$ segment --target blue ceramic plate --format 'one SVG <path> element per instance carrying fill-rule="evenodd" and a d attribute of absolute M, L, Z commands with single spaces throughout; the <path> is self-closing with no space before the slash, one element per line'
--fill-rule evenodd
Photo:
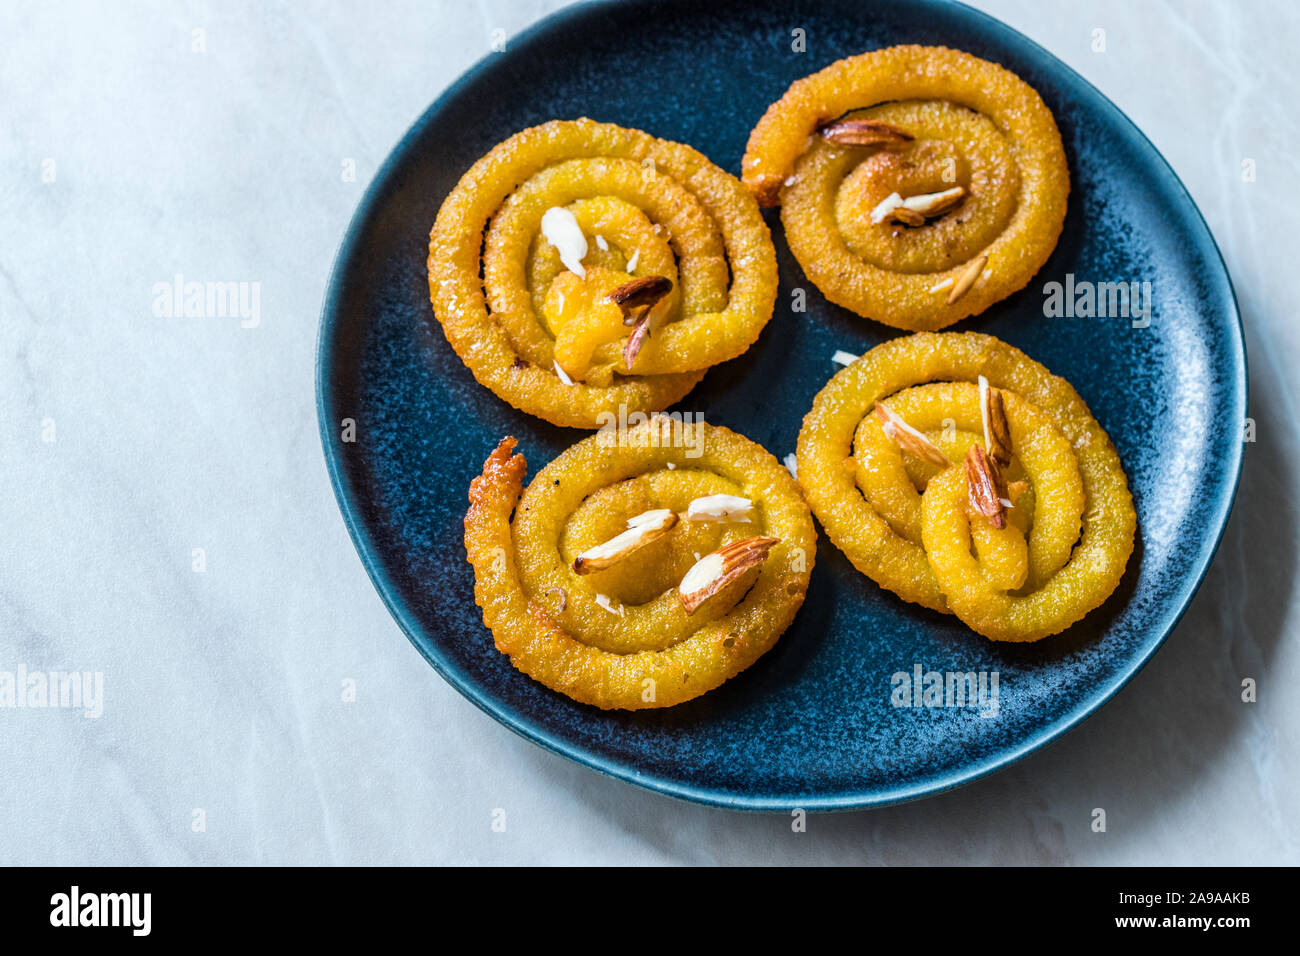
<path fill-rule="evenodd" d="M 325 298 L 316 375 L 324 451 L 343 514 L 369 573 L 398 623 L 431 665 L 466 697 L 528 739 L 606 773 L 680 798 L 744 809 L 854 809 L 912 799 L 973 780 L 1021 757 L 1078 724 L 1129 680 L 1171 632 L 1202 578 L 1227 519 L 1240 468 L 1246 381 L 1242 333 L 1230 281 L 1210 233 L 1184 188 L 1157 151 L 1114 105 L 1045 50 L 984 14 L 949 2 L 747 0 L 586 4 L 557 13 L 486 58 L 436 101 L 393 151 L 369 188 L 342 243 Z M 906 605 L 859 574 L 823 538 L 805 606 L 776 647 L 745 673 L 694 702 L 664 711 L 608 714 L 573 702 L 524 677 L 497 652 L 476 608 L 461 536 L 468 484 L 503 434 L 517 435 L 532 472 L 582 436 L 518 413 L 474 382 L 433 321 L 425 277 L 427 234 L 444 197 L 475 159 L 516 130 L 551 119 L 590 116 L 693 145 L 736 175 L 751 125 L 792 81 L 844 56 L 902 42 L 953 46 L 1003 64 L 1037 88 L 1058 119 L 1069 157 L 1073 188 L 1063 238 L 1030 287 L 956 328 L 990 333 L 1015 345 L 1073 383 L 1117 444 L 1136 499 L 1140 538 L 1125 580 L 1109 602 L 1066 633 L 1029 646 L 998 646 L 953 620 Z M 748 435 L 780 457 L 793 451 L 802 417 L 834 369 L 833 351 L 862 352 L 898 333 L 829 305 L 809 286 L 771 216 L 782 282 L 776 314 L 754 349 L 711 372 L 681 406 Z M 1150 281 L 1154 306 L 1148 328 L 1134 328 L 1130 318 L 1044 317 L 1045 283 Z M 997 716 L 972 708 L 893 707 L 891 675 L 924 671 L 998 674 Z M 809 288 L 807 314 L 789 311 L 794 286 Z M 355 442 L 342 441 L 343 419 L 355 421 Z M 791 49 L 795 29 L 804 31 L 806 53 Z"/>

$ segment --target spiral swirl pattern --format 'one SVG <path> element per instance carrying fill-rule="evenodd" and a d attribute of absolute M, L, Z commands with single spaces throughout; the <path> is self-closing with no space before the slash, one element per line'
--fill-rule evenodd
<path fill-rule="evenodd" d="M 1070 179 L 1061 138 L 1052 114 L 1035 91 L 1009 70 L 966 53 L 939 47 L 898 46 L 841 60 L 797 82 L 768 110 L 752 132 L 743 163 L 743 180 L 763 205 L 779 205 L 789 246 L 807 275 L 829 300 L 883 324 L 915 331 L 940 329 L 984 309 L 1027 284 L 1053 251 L 1063 226 Z M 960 201 L 909 226 L 873 215 L 894 195 L 909 200 L 958 188 Z M 893 141 L 854 146 L 835 141 L 834 126 L 845 119 L 880 124 L 898 134 Z"/>
<path fill-rule="evenodd" d="M 429 239 L 428 276 L 433 309 L 455 351 L 483 385 L 517 408 L 560 425 L 594 428 L 608 412 L 661 410 L 684 396 L 711 366 L 745 352 L 772 315 L 777 283 L 774 248 L 757 204 L 741 184 L 694 149 L 635 130 L 581 119 L 550 122 L 522 131 L 492 149 L 467 172 L 442 205 Z M 570 375 L 557 360 L 556 344 L 567 292 L 587 290 L 597 300 L 619 281 L 657 275 L 670 280 L 672 292 L 656 306 L 651 331 L 628 364 L 625 347 L 632 330 L 616 326 L 580 349 L 583 369 Z M 541 231 L 544 213 L 556 207 L 570 211 L 592 244 L 583 260 L 587 274 L 579 282 Z"/>
<path fill-rule="evenodd" d="M 1114 446 L 1072 386 L 1014 348 L 986 334 L 920 333 L 883 343 L 834 376 L 816 398 L 800 432 L 797 455 L 798 481 L 829 537 L 863 573 L 906 600 L 955 615 L 980 634 L 997 641 L 1033 641 L 1061 631 L 1100 605 L 1117 588 L 1133 549 L 1136 519 L 1127 481 Z M 973 509 L 967 472 L 962 463 L 973 445 L 987 443 L 977 381 L 982 376 L 1003 396 L 1012 457 L 1003 474 L 1008 484 L 1025 488 L 1008 511 L 1006 525 L 998 529 Z M 927 439 L 953 464 L 943 467 L 905 452 L 871 412 L 879 401 Z"/>
<path fill-rule="evenodd" d="M 788 627 L 803 600 L 815 556 L 815 535 L 809 510 L 789 472 L 760 446 L 724 428 L 655 415 L 610 443 L 602 432 L 581 440 L 539 471 L 520 498 L 526 464 L 511 437 L 502 441 L 471 486 L 464 541 L 476 576 L 475 596 L 498 647 L 518 669 L 556 691 L 601 708 L 638 709 L 671 706 L 711 690 L 752 664 Z M 689 611 L 679 597 L 679 586 L 701 557 L 758 535 L 771 546 L 764 559 Z M 630 519 L 654 508 L 684 514 L 669 531 L 610 567 L 584 574 L 575 571 L 575 559 L 622 531 Z M 724 494 L 750 499 L 755 509 L 742 523 L 687 520 L 685 513 L 694 499 Z"/>

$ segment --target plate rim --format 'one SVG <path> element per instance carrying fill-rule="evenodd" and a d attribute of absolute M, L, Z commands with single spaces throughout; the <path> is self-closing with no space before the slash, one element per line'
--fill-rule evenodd
<path fill-rule="evenodd" d="M 1223 539 L 1238 492 L 1244 461 L 1244 444 L 1235 441 L 1231 447 L 1231 481 L 1219 484 L 1212 517 L 1219 525 L 1211 543 L 1192 559 L 1189 572 L 1177 583 L 1178 610 L 1158 636 L 1148 638 L 1138 654 L 1097 696 L 1062 714 L 1028 740 L 981 763 L 943 774 L 941 779 L 873 792 L 858 790 L 792 800 L 766 795 L 737 794 L 640 771 L 634 766 L 564 740 L 519 717 L 475 683 L 462 677 L 429 646 L 422 630 L 390 585 L 375 546 L 361 523 L 357 504 L 334 435 L 335 414 L 326 377 L 333 351 L 345 267 L 393 169 L 442 106 L 492 68 L 501 54 L 487 53 L 438 94 L 397 141 L 372 176 L 339 241 L 325 285 L 315 351 L 314 378 L 318 434 L 336 502 L 358 556 L 389 613 L 410 642 L 438 675 L 483 712 L 530 742 L 592 770 L 646 790 L 704 806 L 754 812 L 789 812 L 795 808 L 815 812 L 864 810 L 910 802 L 960 788 L 1006 768 L 1059 740 L 1105 706 L 1148 664 L 1181 622 L 1206 576 Z M 1203 229 L 1226 288 L 1236 334 L 1230 337 L 1235 359 L 1231 392 L 1243 413 L 1249 410 L 1249 370 L 1241 312 L 1232 279 L 1217 241 L 1202 212 L 1177 172 L 1136 123 L 1096 86 L 1041 44 L 1003 21 L 960 0 L 924 0 L 929 4 L 958 9 L 997 31 L 1005 31 L 1093 93 L 1114 114 L 1121 126 L 1149 149 Z M 582 0 L 551 12 L 511 38 L 512 44 L 527 44 L 601 8 L 655 5 L 655 0 Z"/>

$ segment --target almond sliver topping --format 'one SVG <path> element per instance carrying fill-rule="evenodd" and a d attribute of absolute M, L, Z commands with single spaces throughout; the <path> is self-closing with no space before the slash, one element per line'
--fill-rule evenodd
<path fill-rule="evenodd" d="M 638 320 L 624 347 L 623 356 L 625 366 L 630 373 L 634 362 L 650 332 L 650 316 L 646 314 Z"/>
<path fill-rule="evenodd" d="M 687 521 L 701 522 L 742 523 L 752 521 L 754 517 L 754 504 L 752 500 L 743 497 L 725 494 L 715 494 L 694 499 L 689 503 L 686 514 Z"/>
<path fill-rule="evenodd" d="M 617 305 L 624 314 L 624 324 L 635 326 L 624 347 L 623 353 L 624 363 L 629 371 L 651 330 L 650 323 L 652 309 L 673 287 L 672 281 L 664 276 L 652 275 L 633 279 L 611 290 L 605 298 Z"/>
<path fill-rule="evenodd" d="M 1012 459 L 1012 444 L 1005 409 L 1004 398 L 999 390 L 991 387 L 986 377 L 980 374 L 978 381 L 980 408 L 986 449 L 989 457 L 1004 467 L 1010 464 Z"/>
<path fill-rule="evenodd" d="M 904 208 L 927 217 L 934 217 L 953 208 L 965 195 L 965 189 L 961 186 L 955 186 L 949 189 L 938 192 L 922 194 L 905 198 L 901 204 Z"/>
<path fill-rule="evenodd" d="M 937 217 L 951 210 L 958 205 L 966 194 L 964 187 L 955 186 L 949 189 L 938 192 L 921 194 L 904 198 L 898 193 L 893 193 L 875 207 L 870 217 L 873 224 L 879 224 L 891 219 L 909 226 L 923 226 L 927 219 Z"/>
<path fill-rule="evenodd" d="M 688 571 L 679 585 L 678 594 L 684 609 L 690 615 L 707 599 L 720 591 L 746 571 L 763 563 L 772 547 L 779 539 L 768 537 L 753 537 L 729 544 L 699 559 Z"/>
<path fill-rule="evenodd" d="M 832 362 L 846 367 L 851 365 L 862 356 L 842 350 L 836 350 L 831 359 Z"/>
<path fill-rule="evenodd" d="M 832 122 L 819 128 L 820 135 L 828 141 L 838 145 L 857 146 L 886 145 L 898 145 L 914 140 L 913 135 L 888 123 L 872 120 L 856 120 L 851 119 Z"/>
<path fill-rule="evenodd" d="M 870 215 L 871 222 L 878 225 L 886 220 L 894 210 L 902 206 L 904 201 L 900 194 L 895 192 L 891 194 L 879 203 L 873 210 Z"/>
<path fill-rule="evenodd" d="M 953 304 L 970 289 L 981 276 L 988 261 L 988 254 L 982 254 L 971 262 L 958 278 L 946 300 L 947 304 Z"/>
<path fill-rule="evenodd" d="M 627 529 L 613 538 L 582 553 L 574 561 L 573 570 L 580 575 L 607 568 L 612 566 L 663 535 L 675 525 L 678 519 L 676 513 L 670 509 L 654 509 L 640 514 L 628 520 Z"/>
<path fill-rule="evenodd" d="M 585 270 L 581 260 L 586 256 L 588 249 L 586 238 L 573 213 L 568 209 L 561 207 L 551 207 L 544 212 L 541 222 L 541 231 L 549 243 L 556 248 L 560 255 L 561 261 L 568 270 L 585 279 Z"/>
<path fill-rule="evenodd" d="M 908 424 L 897 414 L 882 403 L 877 402 L 874 411 L 886 436 L 892 440 L 904 451 L 916 458 L 928 461 L 940 467 L 947 467 L 951 464 L 944 454 L 922 433 Z"/>
<path fill-rule="evenodd" d="M 921 213 L 910 209 L 903 204 L 891 210 L 889 216 L 895 221 L 911 227 L 919 227 L 924 225 L 926 221 L 926 217 Z"/>
<path fill-rule="evenodd" d="M 998 488 L 1000 481 L 996 463 L 986 456 L 983 449 L 977 444 L 972 444 L 968 452 L 965 461 L 969 503 L 972 510 L 988 519 L 991 525 L 996 528 L 1003 528 L 1005 524 L 1004 506 Z"/>
<path fill-rule="evenodd" d="M 611 290 L 605 298 L 619 306 L 625 315 L 624 324 L 632 324 L 637 318 L 636 310 L 649 310 L 673 288 L 673 281 L 663 276 L 651 275 L 633 279 Z"/>

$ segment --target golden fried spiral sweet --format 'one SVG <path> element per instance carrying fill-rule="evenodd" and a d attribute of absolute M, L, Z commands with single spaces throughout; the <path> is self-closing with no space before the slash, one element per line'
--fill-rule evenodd
<path fill-rule="evenodd" d="M 684 396 L 711 366 L 745 352 L 772 315 L 777 283 L 774 248 L 757 204 L 741 184 L 694 149 L 635 130 L 581 119 L 549 122 L 513 135 L 476 162 L 444 201 L 430 236 L 428 270 L 431 301 L 449 342 L 480 383 L 517 408 L 561 425 L 595 428 L 607 412 L 661 410 Z M 668 279 L 670 292 L 653 307 L 634 349 L 627 348 L 634 332 L 609 297 L 631 280 L 648 277 Z M 542 232 L 543 217 L 554 207 L 570 212 L 590 244 L 580 264 L 570 270 Z"/>
<path fill-rule="evenodd" d="M 797 479 L 829 537 L 863 573 L 906 600 L 955 614 L 978 633 L 998 641 L 1033 641 L 1061 631 L 1100 605 L 1118 586 L 1133 548 L 1136 520 L 1127 482 L 1114 445 L 1072 387 L 1018 350 L 986 334 L 920 333 L 883 343 L 834 376 L 817 396 L 799 434 Z M 966 459 L 1001 456 L 1007 463 L 996 470 L 1015 499 L 998 528 L 977 509 Z M 978 383 L 981 375 L 1004 405 L 1009 449 L 991 448 Z M 924 454 L 937 449 L 939 465 Z M 896 425 L 900 420 L 919 437 Z"/>
<path fill-rule="evenodd" d="M 815 535 L 809 510 L 789 472 L 761 447 L 728 429 L 654 415 L 626 432 L 599 432 L 575 444 L 539 471 L 520 498 L 526 464 L 512 437 L 502 441 L 472 483 L 465 525 L 465 546 L 476 576 L 475 596 L 498 647 L 518 669 L 556 691 L 601 708 L 639 709 L 670 706 L 704 694 L 746 668 L 774 644 L 802 605 L 815 555 Z M 619 560 L 583 563 L 647 514 L 667 519 Z M 693 506 L 721 495 L 750 502 L 744 520 L 705 519 Z"/>
<path fill-rule="evenodd" d="M 939 47 L 898 46 L 843 59 L 795 83 L 763 116 L 751 134 L 743 163 L 743 180 L 763 205 L 779 205 L 789 246 L 809 278 L 830 301 L 884 324 L 910 330 L 937 330 L 982 310 L 1025 286 L 1052 253 L 1062 228 L 1070 184 L 1062 141 L 1051 112 L 1032 88 L 1005 68 L 962 52 Z"/>

